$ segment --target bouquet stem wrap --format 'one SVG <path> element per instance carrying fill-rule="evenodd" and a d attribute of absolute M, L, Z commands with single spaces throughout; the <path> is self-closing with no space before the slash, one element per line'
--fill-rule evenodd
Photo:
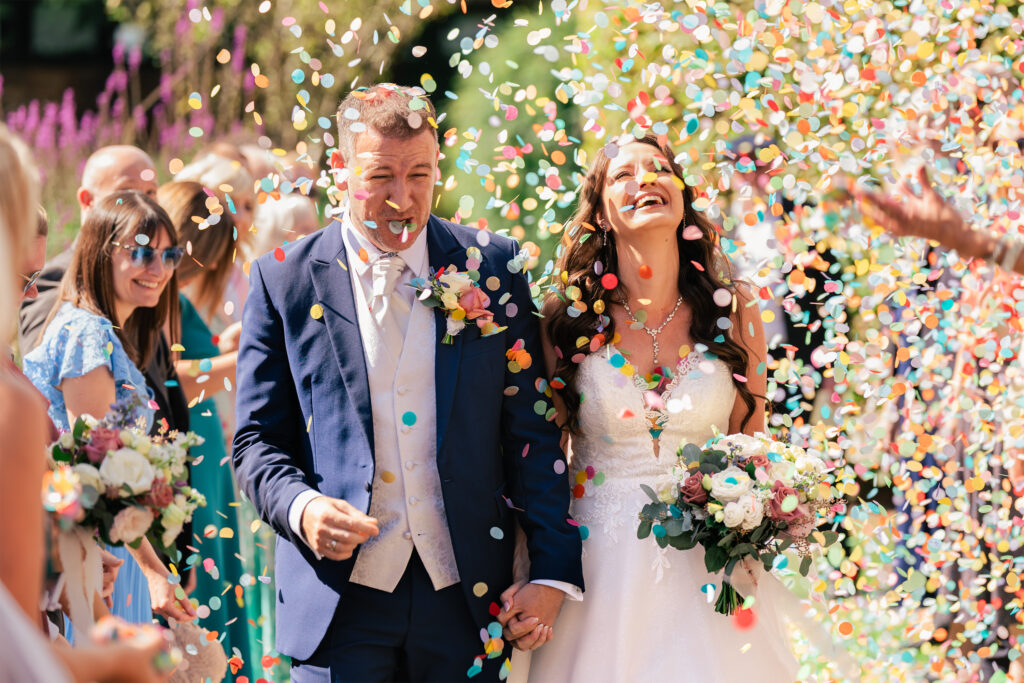
<path fill-rule="evenodd" d="M 63 571 L 65 591 L 68 601 L 71 620 L 82 633 L 87 632 L 94 624 L 93 608 L 95 596 L 102 591 L 102 561 L 99 547 L 94 539 L 92 530 L 79 527 L 59 532 L 58 538 L 58 552 Z"/>

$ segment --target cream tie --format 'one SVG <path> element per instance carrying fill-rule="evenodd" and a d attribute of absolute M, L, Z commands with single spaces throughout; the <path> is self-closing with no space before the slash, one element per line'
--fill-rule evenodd
<path fill-rule="evenodd" d="M 385 253 L 374 262 L 372 268 L 372 296 L 370 304 L 371 313 L 378 326 L 381 337 L 393 349 L 400 349 L 402 336 L 407 328 L 410 311 L 410 304 L 397 285 L 406 265 L 402 258 L 394 253 Z"/>

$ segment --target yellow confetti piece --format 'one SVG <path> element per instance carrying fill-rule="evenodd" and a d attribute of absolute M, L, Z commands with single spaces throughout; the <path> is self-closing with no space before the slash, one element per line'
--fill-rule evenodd
<path fill-rule="evenodd" d="M 488 587 L 486 583 L 482 582 L 477 582 L 473 587 L 473 592 L 476 597 L 483 597 L 487 593 Z"/>
<path fill-rule="evenodd" d="M 384 470 L 381 474 L 381 480 L 385 483 L 389 484 L 395 482 L 397 476 L 393 472 Z"/>
<path fill-rule="evenodd" d="M 252 521 L 250 525 L 250 532 L 254 534 L 258 531 L 262 524 L 261 520 L 256 519 Z"/>
<path fill-rule="evenodd" d="M 221 538 L 230 539 L 234 537 L 234 532 L 232 528 L 228 527 L 224 527 L 219 530 L 219 535 Z"/>
<path fill-rule="evenodd" d="M 315 304 L 310 308 L 310 313 L 311 317 L 315 320 L 320 320 L 323 316 L 324 313 L 323 308 L 320 304 Z"/>

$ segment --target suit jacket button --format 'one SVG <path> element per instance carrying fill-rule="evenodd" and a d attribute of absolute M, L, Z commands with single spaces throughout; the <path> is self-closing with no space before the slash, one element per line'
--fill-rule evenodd
<path fill-rule="evenodd" d="M 412 535 L 410 531 L 405 531 L 402 535 L 403 539 L 407 540 L 411 540 L 412 539 Z"/>

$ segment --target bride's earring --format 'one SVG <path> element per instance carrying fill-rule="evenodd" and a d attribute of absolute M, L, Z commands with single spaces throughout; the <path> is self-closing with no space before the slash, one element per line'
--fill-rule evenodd
<path fill-rule="evenodd" d="M 607 222 L 602 219 L 597 222 L 602 233 L 602 250 L 607 247 L 607 235 L 609 228 Z"/>

